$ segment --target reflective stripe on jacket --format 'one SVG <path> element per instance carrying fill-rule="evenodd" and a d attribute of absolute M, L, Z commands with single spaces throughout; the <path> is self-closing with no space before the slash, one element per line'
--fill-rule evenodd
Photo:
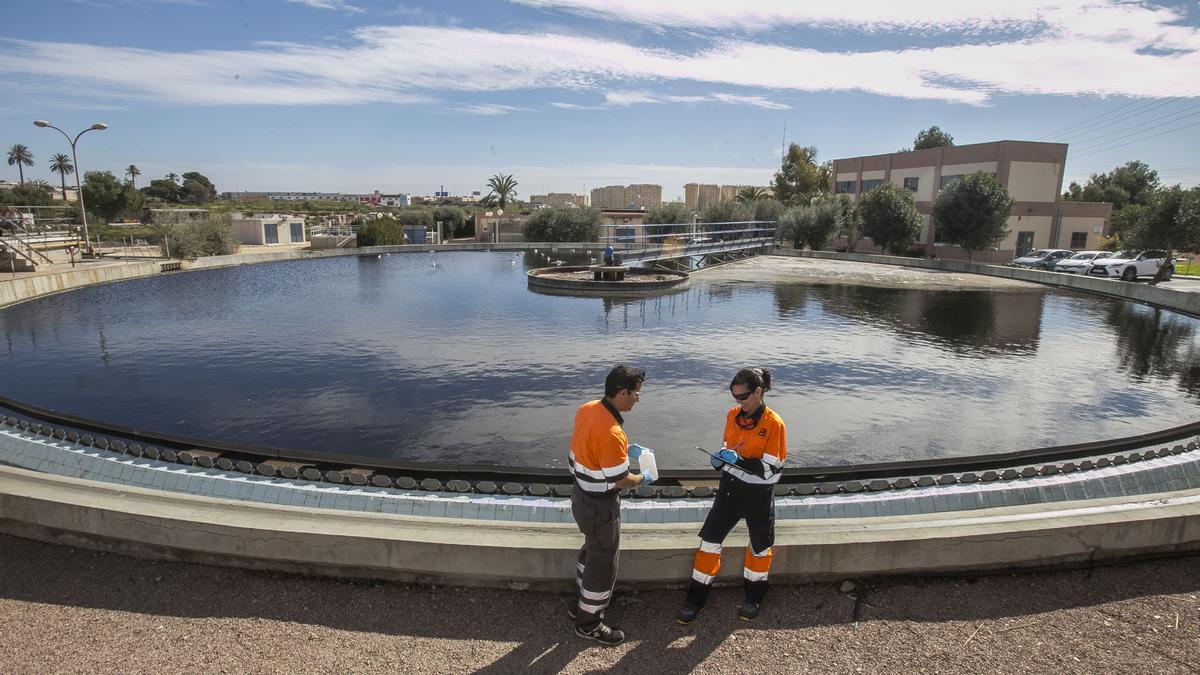
<path fill-rule="evenodd" d="M 586 493 L 596 495 L 609 494 L 618 490 L 616 482 L 630 475 L 627 451 L 628 441 L 622 427 L 623 420 L 619 412 L 603 399 L 582 404 L 576 414 L 568 459 L 568 463 L 578 487 Z"/>

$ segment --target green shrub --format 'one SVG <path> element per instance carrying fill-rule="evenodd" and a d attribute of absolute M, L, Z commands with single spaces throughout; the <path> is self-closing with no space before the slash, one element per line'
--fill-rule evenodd
<path fill-rule="evenodd" d="M 237 251 L 230 216 L 226 214 L 207 214 L 197 217 L 180 214 L 165 213 L 156 217 L 154 227 L 157 235 L 161 238 L 163 253 L 169 257 L 180 259 L 194 259 L 205 256 L 228 255 Z"/>
<path fill-rule="evenodd" d="M 643 220 L 644 224 L 681 224 L 692 223 L 694 219 L 693 212 L 680 202 L 669 202 L 647 209 Z"/>
<path fill-rule="evenodd" d="M 886 251 L 899 255 L 905 254 L 921 232 L 922 218 L 917 209 L 911 192 L 890 182 L 886 183 L 864 194 L 859 203 L 859 208 L 863 222 L 861 233 Z"/>
<path fill-rule="evenodd" d="M 564 242 L 594 242 L 598 239 L 601 216 L 600 211 L 593 207 L 571 207 L 561 206 L 535 209 L 522 225 L 522 231 L 527 241 Z"/>
<path fill-rule="evenodd" d="M 791 240 L 797 250 L 806 244 L 814 250 L 824 248 L 830 240 L 836 236 L 839 228 L 838 216 L 840 211 L 836 202 L 819 202 L 815 205 L 794 207 L 784 212 L 779 219 L 781 235 L 785 240 Z"/>
<path fill-rule="evenodd" d="M 404 243 L 404 237 L 400 224 L 393 217 L 384 217 L 380 219 L 357 221 L 357 245 L 361 247 L 369 246 L 400 245 Z"/>
<path fill-rule="evenodd" d="M 701 212 L 700 222 L 709 223 L 740 222 L 755 220 L 754 205 L 730 201 L 725 201 L 710 205 Z"/>

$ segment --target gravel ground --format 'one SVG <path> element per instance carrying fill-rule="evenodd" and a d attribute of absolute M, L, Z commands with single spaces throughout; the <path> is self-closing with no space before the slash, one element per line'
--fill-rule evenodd
<path fill-rule="evenodd" d="M 917 672 L 1195 673 L 1200 670 L 1200 558 L 1178 558 L 1087 570 L 998 576 L 888 580 L 865 583 L 845 594 L 830 584 L 774 587 L 760 619 L 750 624 L 736 619 L 740 589 L 718 589 L 702 617 L 691 627 L 676 626 L 671 618 L 682 597 L 681 591 L 619 592 L 609 619 L 630 634 L 626 644 L 609 649 L 575 638 L 564 615 L 564 594 L 349 582 L 146 560 L 46 544 L 0 535 L 0 671 L 16 673 L 71 672 L 403 672 L 422 673 L 593 672 L 603 670 L 640 673 Z"/>
<path fill-rule="evenodd" d="M 774 256 L 757 256 L 745 260 L 696 272 L 694 278 L 709 281 L 750 281 L 754 282 L 773 281 L 779 283 L 842 284 L 865 285 L 892 288 L 914 288 L 940 290 L 1009 290 L 1044 291 L 1046 287 L 1033 283 L 983 275 L 858 262 Z"/>

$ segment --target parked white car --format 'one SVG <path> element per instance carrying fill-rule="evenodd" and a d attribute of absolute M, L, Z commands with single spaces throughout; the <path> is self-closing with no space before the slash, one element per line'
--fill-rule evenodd
<path fill-rule="evenodd" d="M 1126 281 L 1135 281 L 1138 277 L 1153 276 L 1165 259 L 1166 253 L 1160 249 L 1140 252 L 1126 251 L 1117 253 L 1107 259 L 1093 261 L 1092 266 L 1088 273 L 1091 276 L 1100 276 L 1112 279 L 1122 279 Z M 1164 280 L 1170 280 L 1175 270 L 1173 262 L 1167 269 Z"/>
<path fill-rule="evenodd" d="M 1067 273 L 1087 274 L 1094 260 L 1106 259 L 1112 256 L 1113 252 L 1101 251 L 1082 251 L 1058 262 L 1055 267 L 1055 271 Z"/>

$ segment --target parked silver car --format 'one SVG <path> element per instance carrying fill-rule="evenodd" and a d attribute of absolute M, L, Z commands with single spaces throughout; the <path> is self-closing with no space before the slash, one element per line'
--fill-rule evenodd
<path fill-rule="evenodd" d="M 1049 271 L 1053 271 L 1057 262 L 1073 254 L 1075 251 L 1059 249 L 1034 249 L 1015 259 L 1010 264 L 1016 266 Z"/>
<path fill-rule="evenodd" d="M 1058 272 L 1082 274 L 1087 274 L 1094 261 L 1108 258 L 1112 256 L 1113 252 L 1101 251 L 1082 251 L 1059 261 L 1056 265 L 1054 269 Z"/>
<path fill-rule="evenodd" d="M 1088 276 L 1098 276 L 1129 281 L 1133 281 L 1142 276 L 1154 276 L 1165 259 L 1167 252 L 1159 250 L 1150 250 L 1141 252 L 1127 251 L 1120 252 L 1107 259 L 1094 261 Z M 1163 280 L 1170 280 L 1175 270 L 1173 262 L 1168 266 Z"/>

